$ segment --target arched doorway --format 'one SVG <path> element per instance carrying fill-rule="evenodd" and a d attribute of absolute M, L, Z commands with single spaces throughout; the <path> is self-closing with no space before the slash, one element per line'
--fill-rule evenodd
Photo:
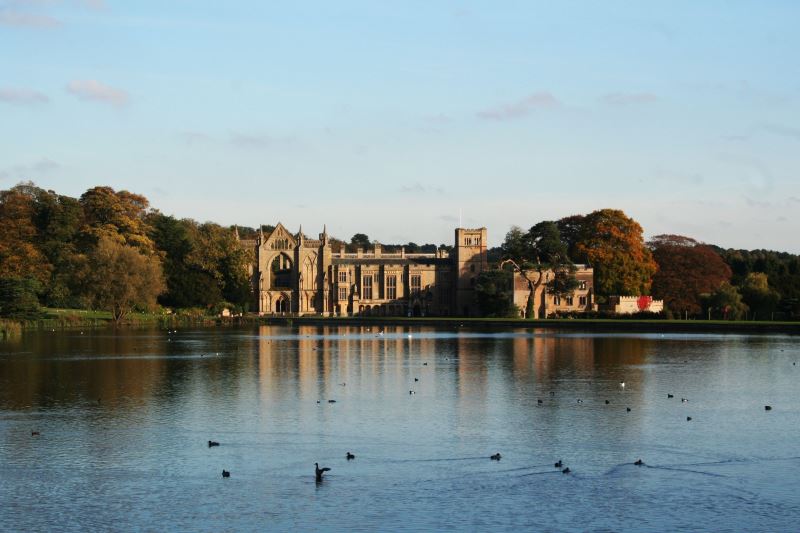
<path fill-rule="evenodd" d="M 281 296 L 276 300 L 275 305 L 275 312 L 281 314 L 289 312 L 289 303 L 287 297 Z"/>

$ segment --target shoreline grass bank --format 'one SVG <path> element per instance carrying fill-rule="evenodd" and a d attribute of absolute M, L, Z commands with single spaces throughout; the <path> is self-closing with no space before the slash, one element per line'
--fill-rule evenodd
<path fill-rule="evenodd" d="M 16 324 L 24 330 L 157 326 L 167 328 L 180 326 L 185 327 L 250 326 L 263 325 L 352 326 L 430 326 L 456 328 L 464 327 L 490 329 L 547 329 L 572 331 L 621 333 L 632 332 L 667 333 L 728 333 L 752 334 L 763 333 L 800 335 L 800 322 L 776 321 L 669 320 L 635 319 L 542 319 L 536 320 L 493 318 L 425 317 L 333 317 L 311 316 L 260 316 L 252 314 L 242 316 L 224 317 L 179 311 L 172 313 L 132 313 L 119 323 L 113 322 L 110 313 L 102 311 L 63 309 L 47 309 L 45 317 Z M 12 335 L 18 335 L 21 331 L 14 326 Z"/>
<path fill-rule="evenodd" d="M 481 318 L 434 317 L 317 317 L 306 316 L 302 317 L 244 317 L 263 324 L 337 326 L 388 325 L 466 327 L 500 329 L 550 329 L 597 332 L 710 333 L 776 333 L 800 335 L 800 322 L 672 320 L 604 319 L 543 319 L 537 320 Z"/>

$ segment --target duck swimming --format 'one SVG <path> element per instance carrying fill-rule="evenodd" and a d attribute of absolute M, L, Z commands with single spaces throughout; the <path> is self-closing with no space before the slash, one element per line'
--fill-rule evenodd
<path fill-rule="evenodd" d="M 491 456 L 490 457 L 491 460 L 499 461 L 501 458 L 501 454 L 499 453 L 497 453 Z"/>
<path fill-rule="evenodd" d="M 230 476 L 230 472 L 226 470 L 223 469 L 222 473 L 222 477 L 225 478 L 229 478 Z"/>
<path fill-rule="evenodd" d="M 219 442 L 214 441 L 210 440 L 208 442 L 208 448 L 218 446 L 220 445 Z"/>
<path fill-rule="evenodd" d="M 346 457 L 347 461 L 355 459 L 355 455 L 350 452 L 347 452 Z"/>

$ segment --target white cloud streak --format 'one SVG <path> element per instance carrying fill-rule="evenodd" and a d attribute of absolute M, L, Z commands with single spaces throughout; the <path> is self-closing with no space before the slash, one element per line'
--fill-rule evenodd
<path fill-rule="evenodd" d="M 84 101 L 91 101 L 103 103 L 107 103 L 116 107 L 121 107 L 126 105 L 129 100 L 129 96 L 126 91 L 109 86 L 95 80 L 74 80 L 67 84 L 66 89 L 69 93 Z"/>
<path fill-rule="evenodd" d="M 4 102 L 15 105 L 34 105 L 46 103 L 50 100 L 48 97 L 42 93 L 31 89 L 25 88 L 4 87 L 0 89 L 0 102 Z"/>
<path fill-rule="evenodd" d="M 551 109 L 560 107 L 561 104 L 558 99 L 549 92 L 541 91 L 532 94 L 518 101 L 501 105 L 478 112 L 477 116 L 482 119 L 489 120 L 504 121 L 522 118 L 528 115 L 533 111 L 537 109 Z"/>

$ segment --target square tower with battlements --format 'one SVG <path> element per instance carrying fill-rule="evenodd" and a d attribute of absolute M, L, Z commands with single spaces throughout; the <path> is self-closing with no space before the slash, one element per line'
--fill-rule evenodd
<path fill-rule="evenodd" d="M 479 274 L 488 268 L 487 251 L 487 228 L 474 229 L 456 228 L 455 233 L 455 241 L 453 257 L 455 275 L 454 310 L 456 315 L 465 316 L 479 316 L 479 312 L 475 292 L 475 285 Z"/>

